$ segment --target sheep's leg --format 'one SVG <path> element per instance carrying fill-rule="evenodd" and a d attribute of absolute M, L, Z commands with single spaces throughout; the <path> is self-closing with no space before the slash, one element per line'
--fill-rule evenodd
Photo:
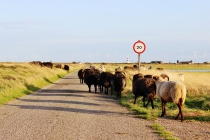
<path fill-rule="evenodd" d="M 95 94 L 97 90 L 97 85 L 98 84 L 94 85 L 95 89 Z"/>
<path fill-rule="evenodd" d="M 150 99 L 148 99 L 148 101 L 146 105 L 144 106 L 147 107 L 150 101 Z"/>
<path fill-rule="evenodd" d="M 121 91 L 118 91 L 117 93 L 117 97 L 121 98 Z"/>
<path fill-rule="evenodd" d="M 161 117 L 163 117 L 166 113 L 165 106 L 167 102 L 166 102 L 162 99 L 161 98 L 162 108 L 162 113 Z"/>
<path fill-rule="evenodd" d="M 148 102 L 151 102 L 152 108 L 153 110 L 154 108 L 153 99 L 150 99 L 150 97 L 146 106 L 150 103 Z"/>
<path fill-rule="evenodd" d="M 89 91 L 91 94 L 91 85 L 88 85 Z"/>
<path fill-rule="evenodd" d="M 145 97 L 143 97 L 143 106 L 146 107 L 145 102 Z"/>
<path fill-rule="evenodd" d="M 183 111 L 181 110 L 183 110 L 182 107 L 183 109 L 182 105 L 181 103 L 180 108 L 181 112 L 180 110 L 181 114 L 181 121 L 184 121 Z"/>
<path fill-rule="evenodd" d="M 182 107 L 181 100 L 177 105 L 179 109 L 179 112 L 175 119 L 178 120 L 180 117 L 181 114 L 181 121 L 185 120 L 184 119 L 182 109 Z"/>
<path fill-rule="evenodd" d="M 105 87 L 105 94 L 109 95 L 108 94 L 108 89 L 109 88 Z"/>
<path fill-rule="evenodd" d="M 108 96 L 108 88 L 106 88 L 106 93 Z"/>
<path fill-rule="evenodd" d="M 152 99 L 148 99 L 148 101 L 145 107 L 147 107 L 150 102 L 151 102 L 152 108 L 153 110 L 154 108 L 153 100 Z"/>
<path fill-rule="evenodd" d="M 104 86 L 100 85 L 100 92 L 103 92 L 103 87 Z"/>
<path fill-rule="evenodd" d="M 153 100 L 151 100 L 152 109 L 154 109 L 154 107 Z"/>
<path fill-rule="evenodd" d="M 175 120 L 178 120 L 180 116 L 181 112 L 180 113 L 181 109 L 179 102 L 177 105 L 179 109 L 178 115 L 176 116 Z"/>
<path fill-rule="evenodd" d="M 135 95 L 135 98 L 133 104 L 136 104 L 137 95 Z"/>

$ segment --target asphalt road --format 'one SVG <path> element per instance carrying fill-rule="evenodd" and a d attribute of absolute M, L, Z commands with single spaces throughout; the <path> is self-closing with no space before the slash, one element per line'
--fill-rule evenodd
<path fill-rule="evenodd" d="M 105 95 L 102 93 L 89 93 L 87 85 L 83 84 L 80 84 L 77 75 L 77 71 L 72 73 L 54 83 L 31 94 L 10 102 L 0 107 L 0 140 L 73 140 L 139 140 L 143 139 L 154 140 L 161 138 L 148 126 L 153 122 L 137 118 L 129 111 L 126 108 L 119 105 L 118 101 L 115 96 Z"/>

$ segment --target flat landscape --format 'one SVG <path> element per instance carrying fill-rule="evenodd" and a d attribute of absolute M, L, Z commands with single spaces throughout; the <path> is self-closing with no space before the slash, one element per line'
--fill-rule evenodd
<path fill-rule="evenodd" d="M 123 70 L 126 72 L 127 84 L 121 99 L 117 98 L 115 94 L 111 96 L 109 90 L 109 95 L 105 95 L 103 92 L 89 93 L 88 88 L 86 84 L 80 84 L 77 74 L 77 71 L 82 68 L 87 68 L 91 64 L 69 64 L 71 69 L 68 73 L 64 70 L 55 68 L 51 69 L 47 68 L 41 68 L 25 64 L 14 63 L 10 64 L 6 63 L 2 63 L 0 67 L 1 75 L 1 95 L 0 118 L 0 139 L 56 139 L 60 138 L 65 139 L 139 139 L 143 138 L 146 139 L 208 139 L 210 138 L 209 91 L 209 81 L 208 83 L 209 72 L 181 72 L 185 76 L 184 82 L 187 88 L 187 96 L 184 108 L 185 121 L 173 120 L 178 111 L 177 106 L 169 103 L 167 107 L 167 116 L 160 118 L 161 110 L 161 105 L 159 99 L 155 97 L 155 109 L 152 109 L 150 104 L 147 108 L 142 106 L 142 101 L 140 96 L 136 105 L 133 105 L 134 97 L 131 90 L 132 80 L 131 76 L 139 71 L 137 70 Z M 156 65 L 146 64 L 145 67 L 152 66 L 152 70 L 141 70 L 141 73 L 157 75 L 163 73 L 167 73 L 171 80 L 178 80 L 177 76 L 180 72 L 176 71 L 172 72 L 173 69 L 191 70 L 192 68 L 196 69 L 197 65 L 184 65 L 180 66 L 174 65 L 169 66 L 168 64 L 162 65 Z M 113 71 L 118 67 L 131 66 L 134 64 L 104 64 L 107 71 Z M 204 70 L 209 68 L 209 65 L 200 65 L 199 68 Z M 164 68 L 164 71 L 156 71 L 158 67 Z M 92 64 L 98 68 L 102 64 Z M 16 94 L 20 92 L 21 94 Z"/>

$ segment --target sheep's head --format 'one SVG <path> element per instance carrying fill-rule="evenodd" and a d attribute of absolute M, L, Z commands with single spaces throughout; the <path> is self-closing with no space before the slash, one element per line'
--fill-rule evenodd
<path fill-rule="evenodd" d="M 144 78 L 144 75 L 142 73 L 138 73 L 138 74 L 133 75 L 133 81 L 132 79 L 133 82 L 139 78 Z"/>
<path fill-rule="evenodd" d="M 153 78 L 156 82 L 157 81 L 161 78 L 158 76 L 153 76 Z"/>

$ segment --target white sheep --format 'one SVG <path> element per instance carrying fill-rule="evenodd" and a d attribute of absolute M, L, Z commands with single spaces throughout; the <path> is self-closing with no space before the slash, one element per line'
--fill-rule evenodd
<path fill-rule="evenodd" d="M 184 74 L 178 74 L 178 75 L 180 79 L 180 81 L 184 82 Z"/>
<path fill-rule="evenodd" d="M 105 72 L 106 70 L 105 66 L 103 65 L 102 64 L 99 68 L 99 69 L 101 72 Z"/>
<path fill-rule="evenodd" d="M 184 119 L 183 113 L 182 111 L 183 105 L 185 101 L 186 95 L 186 87 L 184 83 L 180 81 L 165 81 L 160 77 L 157 76 L 153 78 L 157 81 L 155 82 L 156 86 L 156 93 L 159 98 L 160 98 L 162 105 L 162 113 L 161 117 L 163 117 L 166 113 L 165 106 L 167 102 L 171 102 L 176 104 L 178 106 L 179 110 L 179 112 L 175 119 L 178 120 L 181 114 L 181 121 L 185 120 Z"/>

